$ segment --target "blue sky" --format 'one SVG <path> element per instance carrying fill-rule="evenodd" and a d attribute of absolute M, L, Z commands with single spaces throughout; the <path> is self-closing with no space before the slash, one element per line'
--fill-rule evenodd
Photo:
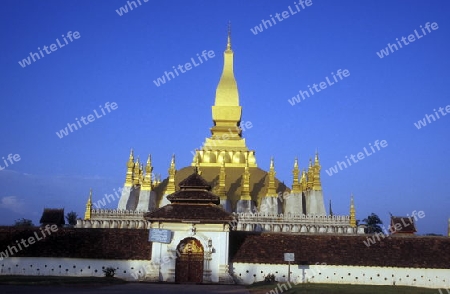
<path fill-rule="evenodd" d="M 386 224 L 390 212 L 397 216 L 423 210 L 426 216 L 417 223 L 419 233 L 446 233 L 449 216 L 450 162 L 449 136 L 450 116 L 444 116 L 418 129 L 414 124 L 439 108 L 450 105 L 448 78 L 450 43 L 450 3 L 442 1 L 361 1 L 315 1 L 309 6 L 255 35 L 250 31 L 273 15 L 295 8 L 294 1 L 141 1 L 141 5 L 120 16 L 116 11 L 128 1 L 3 1 L 0 19 L 0 34 L 2 41 L 0 92 L 2 109 L 0 117 L 0 158 L 19 153 L 19 160 L 0 171 L 0 224 L 12 224 L 16 218 L 27 217 L 37 224 L 44 207 L 63 207 L 83 215 L 90 186 L 94 191 L 94 201 L 123 186 L 130 147 L 143 159 L 151 152 L 156 173 L 166 176 L 172 153 L 177 155 L 177 169 L 189 165 L 192 160 L 192 151 L 203 143 L 212 125 L 211 110 L 222 68 L 228 20 L 232 22 L 232 41 L 235 54 L 235 74 L 238 84 L 244 121 L 251 121 L 254 127 L 244 132 L 248 147 L 256 151 L 257 164 L 267 171 L 271 155 L 275 158 L 277 177 L 291 186 L 293 161 L 298 155 L 300 167 L 305 167 L 317 148 L 320 153 L 325 202 L 332 200 L 334 214 L 349 214 L 350 193 L 354 194 L 358 220 L 375 211 Z M 216 56 L 158 87 L 152 82 L 175 66 L 188 62 L 205 50 L 213 50 Z M 340 69 L 347 69 L 351 75 L 293 106 L 287 100 L 316 83 L 324 82 Z M 362 151 L 377 140 L 386 140 L 388 146 L 330 176 L 325 171 L 351 155 Z M 118 104 L 116 108 L 60 139 L 55 133 L 82 118 L 100 111 L 107 102 Z M 376 53 L 403 36 L 414 34 L 418 31 L 420 38 L 381 58 Z M 64 45 L 24 67 L 18 63 L 45 46 L 54 44 L 57 38 Z M 427 23 L 437 22 L 438 28 L 424 35 L 420 29 Z M 64 43 L 63 36 L 78 31 L 80 38 Z M 111 203 L 108 207 L 115 208 L 118 203 Z M 2 158 L 0 168 L 5 166 Z"/>

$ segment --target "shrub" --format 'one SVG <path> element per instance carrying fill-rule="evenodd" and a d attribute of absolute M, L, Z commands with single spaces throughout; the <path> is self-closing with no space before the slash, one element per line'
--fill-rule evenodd
<path fill-rule="evenodd" d="M 275 275 L 271 273 L 267 274 L 264 278 L 264 282 L 267 283 L 272 283 L 276 282 L 275 277 Z"/>
<path fill-rule="evenodd" d="M 104 269 L 103 270 L 103 271 L 105 275 L 105 277 L 114 277 L 116 269 L 112 267 L 108 267 Z"/>

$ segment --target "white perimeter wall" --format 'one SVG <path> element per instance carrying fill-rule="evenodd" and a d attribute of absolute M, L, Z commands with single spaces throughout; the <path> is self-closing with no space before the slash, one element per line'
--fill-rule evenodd
<path fill-rule="evenodd" d="M 135 281 L 139 277 L 143 275 L 146 267 L 151 266 L 151 261 L 143 260 L 97 260 L 87 259 L 65 258 L 31 257 L 10 257 L 0 261 L 0 275 L 38 275 L 61 276 L 91 276 L 104 277 L 103 268 L 112 267 L 116 268 L 115 277 L 130 281 Z"/>
<path fill-rule="evenodd" d="M 296 283 L 327 283 L 387 285 L 401 285 L 434 288 L 450 288 L 450 269 L 428 269 L 406 268 L 378 267 L 348 266 L 324 265 L 291 265 L 291 282 Z M 66 258 L 13 257 L 0 260 L 0 275 L 43 275 L 66 276 L 95 276 L 100 277 L 104 276 L 102 269 L 110 266 L 116 268 L 116 277 L 130 281 L 135 281 L 145 275 L 145 269 L 152 266 L 151 261 L 143 260 L 101 260 Z M 238 283 L 247 284 L 264 280 L 264 276 L 270 273 L 275 274 L 277 282 L 287 282 L 288 266 L 283 264 L 265 264 L 235 263 L 229 268 Z"/>
<path fill-rule="evenodd" d="M 450 288 L 450 269 L 431 269 L 380 267 L 346 266 L 326 265 L 317 263 L 317 265 L 295 265 L 291 264 L 291 280 L 294 284 L 303 283 L 363 284 L 380 285 L 399 285 L 433 288 Z M 270 273 L 274 274 L 278 282 L 287 282 L 288 272 L 288 265 L 282 264 L 275 265 L 271 264 L 235 263 L 230 268 L 233 276 L 238 283 L 247 284 L 264 280 L 264 276 Z"/>

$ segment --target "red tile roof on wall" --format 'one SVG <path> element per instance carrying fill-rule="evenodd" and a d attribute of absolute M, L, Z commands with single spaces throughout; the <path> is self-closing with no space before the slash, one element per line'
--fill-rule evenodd
<path fill-rule="evenodd" d="M 58 228 L 57 231 L 43 237 L 41 230 L 37 227 L 28 228 L 10 227 L 0 227 L 0 251 L 7 249 L 10 246 L 17 246 L 16 240 L 20 241 L 22 239 L 28 240 L 29 237 L 34 237 L 36 242 L 20 250 L 12 256 L 17 257 L 52 257 L 75 258 L 106 259 L 123 260 L 151 260 L 151 242 L 148 241 L 149 234 L 149 230 L 129 229 L 100 229 Z M 36 239 L 36 233 L 39 239 Z"/>
<path fill-rule="evenodd" d="M 332 265 L 369 266 L 424 268 L 437 268 L 448 269 L 450 265 L 450 238 L 444 237 L 413 236 L 400 238 L 392 237 L 386 237 L 368 247 L 362 243 L 374 235 L 353 236 L 339 235 L 293 235 L 280 233 L 264 234 L 252 232 L 230 232 L 230 261 L 235 262 L 277 264 L 283 264 L 283 253 L 295 253 L 295 260 L 293 264 L 309 264 L 324 263 Z M 49 257 L 129 260 L 150 260 L 152 244 L 148 241 L 149 231 L 140 229 L 88 229 L 60 228 L 55 232 L 13 255 L 19 257 Z M 0 227 L 0 251 L 17 244 L 16 240 L 26 239 L 40 233 L 40 228 Z"/>
<path fill-rule="evenodd" d="M 402 238 L 392 237 L 381 237 L 379 242 L 374 235 L 351 236 L 341 235 L 298 235 L 278 233 L 268 233 L 230 232 L 230 258 L 232 262 L 280 264 L 287 263 L 283 261 L 284 253 L 295 253 L 295 264 L 308 264 L 325 263 L 329 265 L 338 265 L 400 267 L 425 268 L 450 268 L 450 238 L 446 237 L 411 236 Z M 364 243 L 368 237 L 375 237 L 376 242 L 368 247 Z"/>
<path fill-rule="evenodd" d="M 62 226 L 65 224 L 64 209 L 57 209 L 45 208 L 41 217 L 40 222 L 42 224 L 55 224 L 58 226 Z"/>
<path fill-rule="evenodd" d="M 413 234 L 417 232 L 414 220 L 414 218 L 402 217 L 396 217 L 392 216 L 391 219 L 390 230 L 392 234 Z"/>

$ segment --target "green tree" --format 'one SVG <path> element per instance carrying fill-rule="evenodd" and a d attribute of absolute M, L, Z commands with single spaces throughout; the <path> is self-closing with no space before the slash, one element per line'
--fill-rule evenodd
<path fill-rule="evenodd" d="M 362 221 L 365 226 L 366 224 L 366 233 L 371 234 L 375 233 L 379 233 L 383 232 L 382 227 L 379 225 L 383 224 L 383 223 L 377 214 L 373 213 L 372 214 L 368 216 L 369 217 L 362 220 Z"/>
<path fill-rule="evenodd" d="M 65 217 L 69 225 L 73 226 L 76 225 L 78 216 L 76 212 L 72 211 L 68 213 L 67 213 L 66 217 Z"/>
<path fill-rule="evenodd" d="M 34 225 L 32 221 L 33 220 L 23 218 L 21 219 L 16 220 L 14 226 L 21 227 L 33 227 Z"/>

